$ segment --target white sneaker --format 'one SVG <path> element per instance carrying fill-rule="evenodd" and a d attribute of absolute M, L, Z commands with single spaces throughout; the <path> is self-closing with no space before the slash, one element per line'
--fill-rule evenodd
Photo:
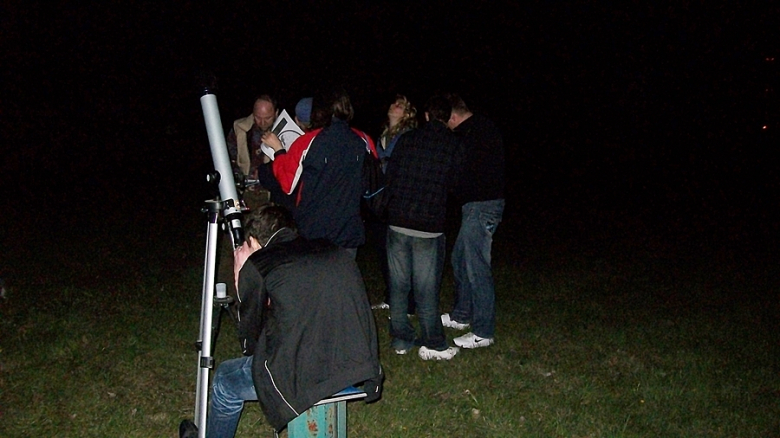
<path fill-rule="evenodd" d="M 384 310 L 389 309 L 389 304 L 385 302 L 382 302 L 382 303 L 374 305 L 371 306 L 371 309 L 374 310 Z"/>
<path fill-rule="evenodd" d="M 477 336 L 472 332 L 470 332 L 462 336 L 454 338 L 453 341 L 457 346 L 464 348 L 470 349 L 491 346 L 494 342 L 494 338 L 481 338 Z"/>
<path fill-rule="evenodd" d="M 408 350 L 406 349 L 395 349 L 394 351 L 396 355 L 404 355 L 408 353 Z"/>
<path fill-rule="evenodd" d="M 423 346 L 419 350 L 419 357 L 423 360 L 450 360 L 458 353 L 459 349 L 456 347 L 450 347 L 445 350 L 441 351 L 433 350 Z"/>
<path fill-rule="evenodd" d="M 458 330 L 464 330 L 469 328 L 469 324 L 465 323 L 466 324 L 457 322 L 451 318 L 449 313 L 445 313 L 441 315 L 442 326 L 446 327 L 451 328 Z"/>

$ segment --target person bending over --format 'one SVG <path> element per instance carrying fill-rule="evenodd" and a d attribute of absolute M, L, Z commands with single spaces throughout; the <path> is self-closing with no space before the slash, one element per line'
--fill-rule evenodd
<path fill-rule="evenodd" d="M 245 401 L 258 400 L 270 425 L 278 432 L 290 421 L 318 402 L 350 386 L 363 384 L 367 403 L 380 398 L 383 374 L 379 361 L 376 328 L 359 268 L 351 255 L 345 250 L 323 240 L 307 240 L 299 236 L 289 211 L 283 207 L 269 203 L 252 212 L 245 224 L 247 242 L 234 252 L 234 273 L 238 293 L 237 312 L 239 338 L 244 356 L 223 362 L 218 368 L 213 379 L 206 433 L 206 437 L 234 437 Z M 197 430 L 191 421 L 185 419 L 180 426 L 180 436 L 196 436 Z"/>

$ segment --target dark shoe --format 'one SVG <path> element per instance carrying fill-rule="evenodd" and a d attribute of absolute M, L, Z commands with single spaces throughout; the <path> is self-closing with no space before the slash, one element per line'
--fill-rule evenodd
<path fill-rule="evenodd" d="M 365 403 L 372 403 L 380 399 L 382 393 L 383 387 L 384 373 L 380 365 L 380 371 L 379 375 L 370 380 L 366 381 L 363 386 L 363 390 L 366 394 Z"/>
<path fill-rule="evenodd" d="M 198 429 L 196 425 L 192 421 L 185 419 L 180 423 L 179 430 L 179 438 L 198 438 Z"/>

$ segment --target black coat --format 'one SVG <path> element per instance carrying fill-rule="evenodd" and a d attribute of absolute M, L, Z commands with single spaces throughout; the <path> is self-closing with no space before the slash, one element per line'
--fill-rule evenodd
<path fill-rule="evenodd" d="M 499 131 L 492 121 L 478 114 L 474 114 L 459 125 L 454 131 L 463 141 L 466 148 L 468 157 L 463 163 L 462 176 L 455 192 L 461 204 L 499 199 L 503 199 L 505 195 L 505 151 L 502 137 Z"/>
<path fill-rule="evenodd" d="M 307 241 L 290 230 L 282 229 L 267 246 L 251 255 L 239 274 L 239 334 L 245 355 L 253 355 L 253 379 L 258 398 L 269 423 L 279 431 L 290 421 L 321 400 L 347 387 L 369 381 L 373 398 L 377 398 L 381 389 L 381 369 L 378 357 L 377 333 L 361 274 L 353 258 L 345 250 L 323 241 Z M 270 300 L 270 306 L 262 305 Z"/>
<path fill-rule="evenodd" d="M 443 232 L 445 227 L 447 198 L 458 178 L 463 151 L 461 140 L 440 121 L 434 120 L 426 123 L 423 127 L 403 134 L 397 142 L 387 168 L 387 176 L 390 199 L 388 205 L 388 224 L 425 232 Z"/>

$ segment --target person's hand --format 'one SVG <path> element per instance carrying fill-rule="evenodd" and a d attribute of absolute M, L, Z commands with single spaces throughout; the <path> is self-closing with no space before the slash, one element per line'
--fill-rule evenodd
<path fill-rule="evenodd" d="M 274 152 L 278 152 L 279 150 L 283 149 L 283 146 L 277 135 L 270 131 L 263 134 L 262 139 L 263 143 L 272 148 Z"/>
<path fill-rule="evenodd" d="M 238 248 L 234 250 L 234 279 L 235 283 L 236 291 L 238 291 L 238 283 L 239 273 L 246 261 L 251 255 L 255 250 L 251 247 L 249 242 L 247 240 L 243 245 Z"/>

